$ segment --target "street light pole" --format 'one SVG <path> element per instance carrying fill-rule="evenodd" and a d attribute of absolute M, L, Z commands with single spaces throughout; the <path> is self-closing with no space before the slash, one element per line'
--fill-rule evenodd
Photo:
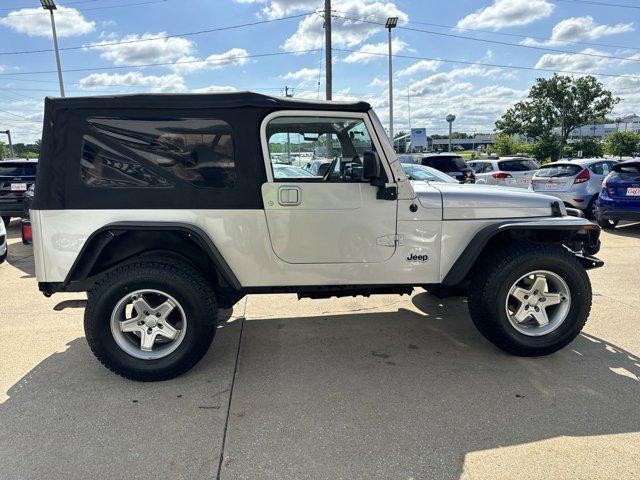
<path fill-rule="evenodd" d="M 54 14 L 54 10 L 58 10 L 53 0 L 40 0 L 42 5 L 43 9 L 48 10 L 50 14 L 55 55 L 57 67 L 58 76 L 60 93 L 61 97 L 65 97 L 61 66 L 55 23 Z"/>
<path fill-rule="evenodd" d="M 4 133 L 8 136 L 8 139 L 10 154 L 12 158 L 16 156 L 15 155 L 11 137 L 11 133 L 9 129 L 6 129 L 8 130 L 1 132 Z"/>
<path fill-rule="evenodd" d="M 388 49 L 389 53 L 388 56 L 389 96 L 389 136 L 392 143 L 394 138 L 393 127 L 393 89 L 392 66 L 392 34 L 391 30 L 397 26 L 398 21 L 398 17 L 389 17 L 386 21 L 385 27 L 388 29 Z"/>

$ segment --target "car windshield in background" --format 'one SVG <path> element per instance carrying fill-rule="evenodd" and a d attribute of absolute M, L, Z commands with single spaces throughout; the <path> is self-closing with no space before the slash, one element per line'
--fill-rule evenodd
<path fill-rule="evenodd" d="M 576 175 L 584 169 L 578 165 L 564 164 L 556 165 L 552 164 L 550 165 L 546 165 L 541 167 L 536 174 L 537 177 L 549 178 L 564 177 L 571 177 Z"/>
<path fill-rule="evenodd" d="M 519 159 L 515 160 L 506 160 L 498 162 L 499 169 L 500 171 L 511 172 L 537 170 L 538 166 L 535 162 L 529 159 Z"/>
<path fill-rule="evenodd" d="M 9 177 L 36 176 L 36 164 L 16 163 L 4 163 L 0 165 L 0 176 Z"/>
<path fill-rule="evenodd" d="M 473 164 L 469 164 L 469 165 L 475 173 L 480 173 L 480 171 L 484 168 L 486 164 L 484 163 L 471 163 Z"/>
<path fill-rule="evenodd" d="M 418 165 L 408 165 L 404 164 L 403 168 L 406 174 L 410 176 L 412 180 L 437 182 L 446 183 L 457 183 L 459 182 L 448 175 L 429 167 Z"/>
<path fill-rule="evenodd" d="M 450 172 L 455 171 L 466 170 L 468 167 L 462 158 L 458 156 L 439 156 L 437 157 L 430 157 L 429 162 L 432 166 L 442 171 Z"/>

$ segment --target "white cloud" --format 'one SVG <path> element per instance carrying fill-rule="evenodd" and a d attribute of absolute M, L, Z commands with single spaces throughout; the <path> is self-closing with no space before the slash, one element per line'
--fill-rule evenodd
<path fill-rule="evenodd" d="M 186 86 L 182 77 L 176 74 L 171 74 L 159 76 L 151 75 L 144 75 L 140 72 L 128 72 L 123 74 L 117 73 L 95 73 L 83 78 L 78 82 L 80 87 L 88 89 L 117 86 L 126 87 L 142 87 L 153 92 L 179 92 L 186 91 Z"/>
<path fill-rule="evenodd" d="M 581 17 L 574 17 L 562 20 L 553 27 L 550 40 L 541 42 L 531 38 L 527 38 L 520 43 L 534 46 L 543 45 L 551 46 L 556 45 L 563 45 L 567 42 L 573 42 L 587 40 L 595 40 L 605 36 L 609 36 L 627 32 L 634 31 L 633 23 L 620 23 L 613 25 L 609 25 L 597 24 L 591 16 L 585 16 Z"/>
<path fill-rule="evenodd" d="M 589 73 L 594 72 L 625 63 L 625 60 L 619 60 L 576 54 L 568 54 L 546 54 L 541 57 L 536 64 L 534 68 L 546 69 L 560 71 L 576 71 Z M 581 53 L 596 55 L 607 55 L 607 53 L 592 48 L 588 48 L 581 51 Z"/>
<path fill-rule="evenodd" d="M 373 60 L 386 59 L 384 55 L 388 54 L 388 42 L 382 42 L 374 44 L 364 44 L 356 51 L 351 53 L 342 60 L 347 63 L 368 63 Z M 405 50 L 408 44 L 397 37 L 392 40 L 392 46 L 394 54 Z"/>
<path fill-rule="evenodd" d="M 413 83 L 408 87 L 411 95 L 429 95 L 438 94 L 453 90 L 464 90 L 469 89 L 470 85 L 468 82 L 460 82 L 461 79 L 465 79 L 471 77 L 490 77 L 494 78 L 505 75 L 501 68 L 489 68 L 477 65 L 470 65 L 472 66 L 461 68 L 455 68 L 451 71 L 438 73 L 427 77 L 419 81 Z"/>
<path fill-rule="evenodd" d="M 280 77 L 285 80 L 308 81 L 313 80 L 317 80 L 319 73 L 319 68 L 306 68 L 306 67 L 294 72 L 290 72 Z"/>
<path fill-rule="evenodd" d="M 240 48 L 233 48 L 225 52 L 218 54 L 214 54 L 210 55 L 203 60 L 197 57 L 189 56 L 180 58 L 171 68 L 176 72 L 182 74 L 189 74 L 197 71 L 206 70 L 218 70 L 230 65 L 239 66 L 248 63 L 248 54 L 247 50 Z"/>
<path fill-rule="evenodd" d="M 206 87 L 196 88 L 191 90 L 191 92 L 196 93 L 225 93 L 238 91 L 235 87 L 231 86 L 210 85 Z"/>
<path fill-rule="evenodd" d="M 435 71 L 438 69 L 442 62 L 435 60 L 420 60 L 420 61 L 404 69 L 397 72 L 397 76 L 407 76 L 416 74 L 422 72 L 428 72 Z"/>
<path fill-rule="evenodd" d="M 332 7 L 339 16 L 332 18 L 332 42 L 334 47 L 343 48 L 351 48 L 360 44 L 375 34 L 381 32 L 382 26 L 375 23 L 369 23 L 340 17 L 366 18 L 374 22 L 384 22 L 388 16 L 397 16 L 402 23 L 408 20 L 408 15 L 398 8 L 394 3 L 368 0 L 339 0 L 334 2 Z M 324 38 L 323 19 L 316 14 L 312 14 L 305 17 L 299 24 L 296 32 L 284 42 L 283 48 L 288 51 L 303 50 L 321 48 L 324 44 Z M 272 6 L 276 3 L 283 7 L 289 7 L 300 2 L 293 2 L 273 1 Z M 317 0 L 310 9 L 318 6 Z"/>
<path fill-rule="evenodd" d="M 475 12 L 470 14 L 458 21 L 457 27 L 477 29 L 486 28 L 497 30 L 508 27 L 526 25 L 540 19 L 548 17 L 552 12 L 554 8 L 553 4 L 546 0 L 494 0 L 492 4 Z"/>
<path fill-rule="evenodd" d="M 388 84 L 388 80 L 383 80 L 377 77 L 377 76 L 367 85 L 370 87 L 386 87 Z"/>
<path fill-rule="evenodd" d="M 41 8 L 26 8 L 10 12 L 6 17 L 0 19 L 0 24 L 5 26 L 19 33 L 25 34 L 29 36 L 35 36 L 52 37 L 52 31 L 49 13 Z M 80 12 L 73 8 L 59 6 L 55 14 L 56 29 L 58 37 L 69 37 L 83 35 L 92 32 L 95 28 L 95 22 L 86 20 Z"/>
<path fill-rule="evenodd" d="M 119 39 L 112 35 L 107 36 L 110 39 L 95 43 L 91 45 L 99 45 L 100 56 L 112 62 L 116 65 L 142 65 L 152 63 L 165 63 L 172 62 L 188 54 L 195 48 L 195 44 L 189 40 L 182 38 L 158 38 L 166 36 L 166 32 L 160 32 L 156 34 L 146 33 L 140 36 L 136 34 L 127 35 Z M 139 40 L 147 40 L 142 42 L 132 43 L 122 43 L 114 45 L 109 44 L 113 42 L 135 42 Z"/>

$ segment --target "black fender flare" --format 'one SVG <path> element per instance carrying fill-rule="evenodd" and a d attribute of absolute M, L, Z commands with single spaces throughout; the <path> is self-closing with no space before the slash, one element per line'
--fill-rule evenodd
<path fill-rule="evenodd" d="M 176 231 L 184 233 L 193 238 L 207 254 L 226 283 L 234 290 L 241 290 L 241 285 L 233 271 L 217 248 L 208 234 L 201 228 L 195 225 L 181 222 L 167 222 L 127 221 L 125 222 L 115 222 L 103 226 L 93 232 L 84 243 L 63 283 L 66 288 L 73 279 L 85 279 L 95 264 L 104 248 L 121 232 L 137 230 L 149 230 Z"/>
<path fill-rule="evenodd" d="M 486 246 L 495 236 L 509 230 L 528 231 L 567 231 L 567 238 L 571 238 L 581 231 L 589 232 L 590 241 L 598 242 L 600 228 L 586 219 L 575 217 L 552 217 L 542 219 L 507 221 L 500 222 L 486 226 L 476 233 L 442 280 L 442 285 L 452 287 L 460 284 L 471 270 Z"/>

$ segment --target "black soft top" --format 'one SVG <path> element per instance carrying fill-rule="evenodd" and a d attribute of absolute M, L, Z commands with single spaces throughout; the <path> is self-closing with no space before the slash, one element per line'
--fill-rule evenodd
<path fill-rule="evenodd" d="M 166 108 L 195 109 L 254 107 L 279 110 L 284 109 L 310 109 L 314 110 L 366 112 L 372 108 L 367 102 L 351 102 L 299 99 L 287 97 L 278 97 L 265 95 L 247 91 L 226 93 L 144 94 L 110 95 L 71 97 L 64 98 L 54 97 L 46 97 L 45 103 L 50 113 L 54 110 L 63 109 L 106 109 L 139 108 L 143 109 Z"/>

